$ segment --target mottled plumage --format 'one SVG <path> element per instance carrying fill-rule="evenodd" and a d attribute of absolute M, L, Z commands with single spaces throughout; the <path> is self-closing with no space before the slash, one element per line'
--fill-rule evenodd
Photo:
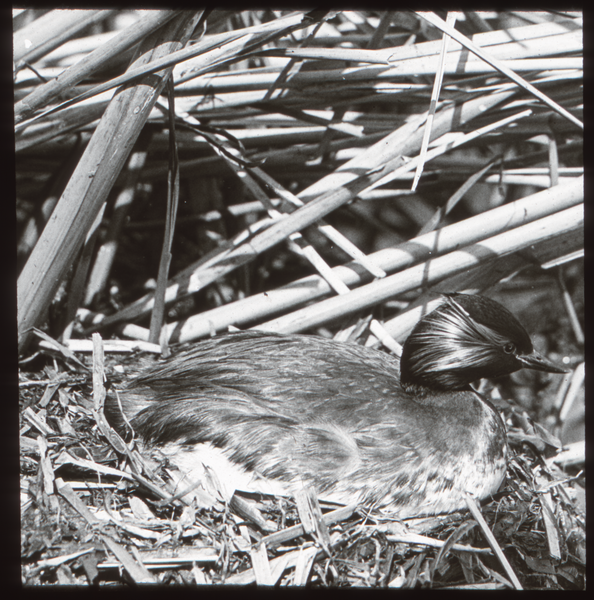
<path fill-rule="evenodd" d="M 227 483 L 232 489 L 245 485 L 254 490 L 294 493 L 303 484 L 312 485 L 322 498 L 344 503 L 359 502 L 392 510 L 402 518 L 450 511 L 465 507 L 465 491 L 483 499 L 497 490 L 506 472 L 506 441 L 504 424 L 491 404 L 468 386 L 478 378 L 513 372 L 524 366 L 555 372 L 563 372 L 533 351 L 529 336 L 513 316 L 500 305 L 486 298 L 458 295 L 447 296 L 444 303 L 416 326 L 403 347 L 401 385 L 399 360 L 381 351 L 316 337 L 265 333 L 254 331 L 230 334 L 207 340 L 136 378 L 119 395 L 124 411 L 148 449 L 158 449 L 184 472 L 208 462 L 218 466 L 225 460 L 238 472 Z M 113 395 L 107 401 L 108 417 L 122 432 L 125 428 Z"/>

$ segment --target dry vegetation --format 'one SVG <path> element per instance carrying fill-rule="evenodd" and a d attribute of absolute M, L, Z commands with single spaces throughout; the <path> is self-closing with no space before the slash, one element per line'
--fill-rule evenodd
<path fill-rule="evenodd" d="M 27 584 L 108 584 L 132 582 L 475 588 L 580 589 L 585 588 L 583 290 L 582 19 L 576 12 L 472 12 L 448 14 L 360 11 L 313 12 L 229 11 L 15 10 L 14 32 L 21 439 L 22 581 Z M 93 382 L 89 370 L 92 331 L 100 331 L 105 341 L 107 380 L 116 385 L 151 359 L 130 349 L 161 350 L 235 327 L 329 335 L 395 350 L 424 310 L 444 291 L 482 292 L 502 301 L 526 324 L 538 350 L 573 369 L 566 377 L 523 372 L 483 389 L 505 416 L 513 455 L 503 489 L 480 509 L 404 523 L 361 507 L 322 506 L 311 492 L 297 498 L 236 495 L 230 502 L 220 497 L 215 476 L 207 485 L 215 500 L 210 506 L 185 505 L 135 451 L 118 439 L 102 417 L 102 359 L 96 339 Z"/>

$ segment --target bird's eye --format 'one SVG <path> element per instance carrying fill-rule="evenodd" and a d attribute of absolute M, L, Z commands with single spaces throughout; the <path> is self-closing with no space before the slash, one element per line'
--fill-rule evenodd
<path fill-rule="evenodd" d="M 510 342 L 508 343 L 506 343 L 503 348 L 505 353 L 508 354 L 514 354 L 516 351 L 516 345 Z"/>

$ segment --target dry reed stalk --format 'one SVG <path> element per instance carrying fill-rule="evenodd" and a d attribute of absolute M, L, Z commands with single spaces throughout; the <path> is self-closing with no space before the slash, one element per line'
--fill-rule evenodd
<path fill-rule="evenodd" d="M 460 247 L 479 243 L 493 236 L 577 205 L 582 201 L 584 195 L 583 178 L 558 188 L 545 190 L 534 195 L 476 216 L 459 223 L 455 223 L 435 232 L 424 234 L 394 248 L 386 248 L 367 257 L 388 273 L 409 268 L 416 264 L 421 264 L 428 259 L 444 255 Z M 225 331 L 229 325 L 242 326 L 325 297 L 331 292 L 330 288 L 320 277 L 313 275 L 287 285 L 200 313 L 187 319 L 183 323 L 175 322 L 167 326 L 169 337 L 174 336 L 176 342 L 186 342 L 207 336 L 213 331 Z M 364 270 L 354 262 L 333 268 L 336 274 L 350 289 L 370 280 Z M 187 289 L 190 284 L 191 274 L 187 280 L 176 280 L 180 289 Z M 136 330 L 132 337 L 140 335 L 140 339 L 149 340 L 140 328 Z M 414 322 L 418 321 L 418 315 L 414 315 Z"/>
<path fill-rule="evenodd" d="M 420 265 L 353 290 L 348 294 L 327 299 L 314 305 L 283 316 L 258 326 L 259 330 L 272 331 L 283 333 L 294 333 L 307 330 L 335 319 L 378 304 L 401 293 L 438 282 L 447 277 L 474 267 L 480 262 L 492 257 L 505 256 L 528 246 L 553 237 L 573 232 L 577 235 L 583 228 L 583 206 L 579 205 L 566 210 L 498 235 L 473 246 L 469 246 Z"/>
<path fill-rule="evenodd" d="M 16 32 L 13 37 L 13 59 L 16 64 L 17 68 L 27 62 L 33 62 L 47 54 L 75 35 L 90 24 L 100 22 L 113 14 L 115 10 L 52 10 Z"/>
<path fill-rule="evenodd" d="M 133 86 L 122 89 L 110 104 L 85 151 L 50 220 L 19 277 L 18 296 L 19 347 L 23 349 L 30 337 L 29 331 L 38 321 L 44 307 L 49 303 L 65 273 L 72 263 L 99 209 L 105 200 L 150 112 L 170 74 L 170 68 L 163 73 L 152 75 Z M 135 68 L 166 55 L 186 42 L 193 29 L 199 15 L 189 16 L 182 14 L 143 42 L 131 67 Z"/>
<path fill-rule="evenodd" d="M 85 57 L 70 68 L 61 72 L 59 76 L 42 86 L 37 87 L 30 95 L 23 99 L 15 105 L 15 120 L 16 124 L 27 118 L 36 110 L 43 107 L 51 100 L 69 89 L 84 78 L 90 76 L 107 61 L 130 47 L 162 26 L 174 17 L 179 11 L 157 11 L 144 17 L 114 38 L 110 38 L 107 43 Z"/>

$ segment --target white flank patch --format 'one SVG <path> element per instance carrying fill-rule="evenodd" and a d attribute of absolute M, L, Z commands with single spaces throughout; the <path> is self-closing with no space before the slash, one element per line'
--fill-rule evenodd
<path fill-rule="evenodd" d="M 178 493 L 190 487 L 195 488 L 185 496 L 196 497 L 199 505 L 204 506 L 215 504 L 217 500 L 229 501 L 236 490 L 276 495 L 290 495 L 289 486 L 279 481 L 267 479 L 255 472 L 250 472 L 230 460 L 222 449 L 215 447 L 209 443 L 188 446 L 184 446 L 178 443 L 169 443 L 165 445 L 150 449 L 153 457 L 159 459 L 167 458 L 170 464 L 175 466 L 179 470 L 171 469 L 167 471 L 173 480 Z"/>

